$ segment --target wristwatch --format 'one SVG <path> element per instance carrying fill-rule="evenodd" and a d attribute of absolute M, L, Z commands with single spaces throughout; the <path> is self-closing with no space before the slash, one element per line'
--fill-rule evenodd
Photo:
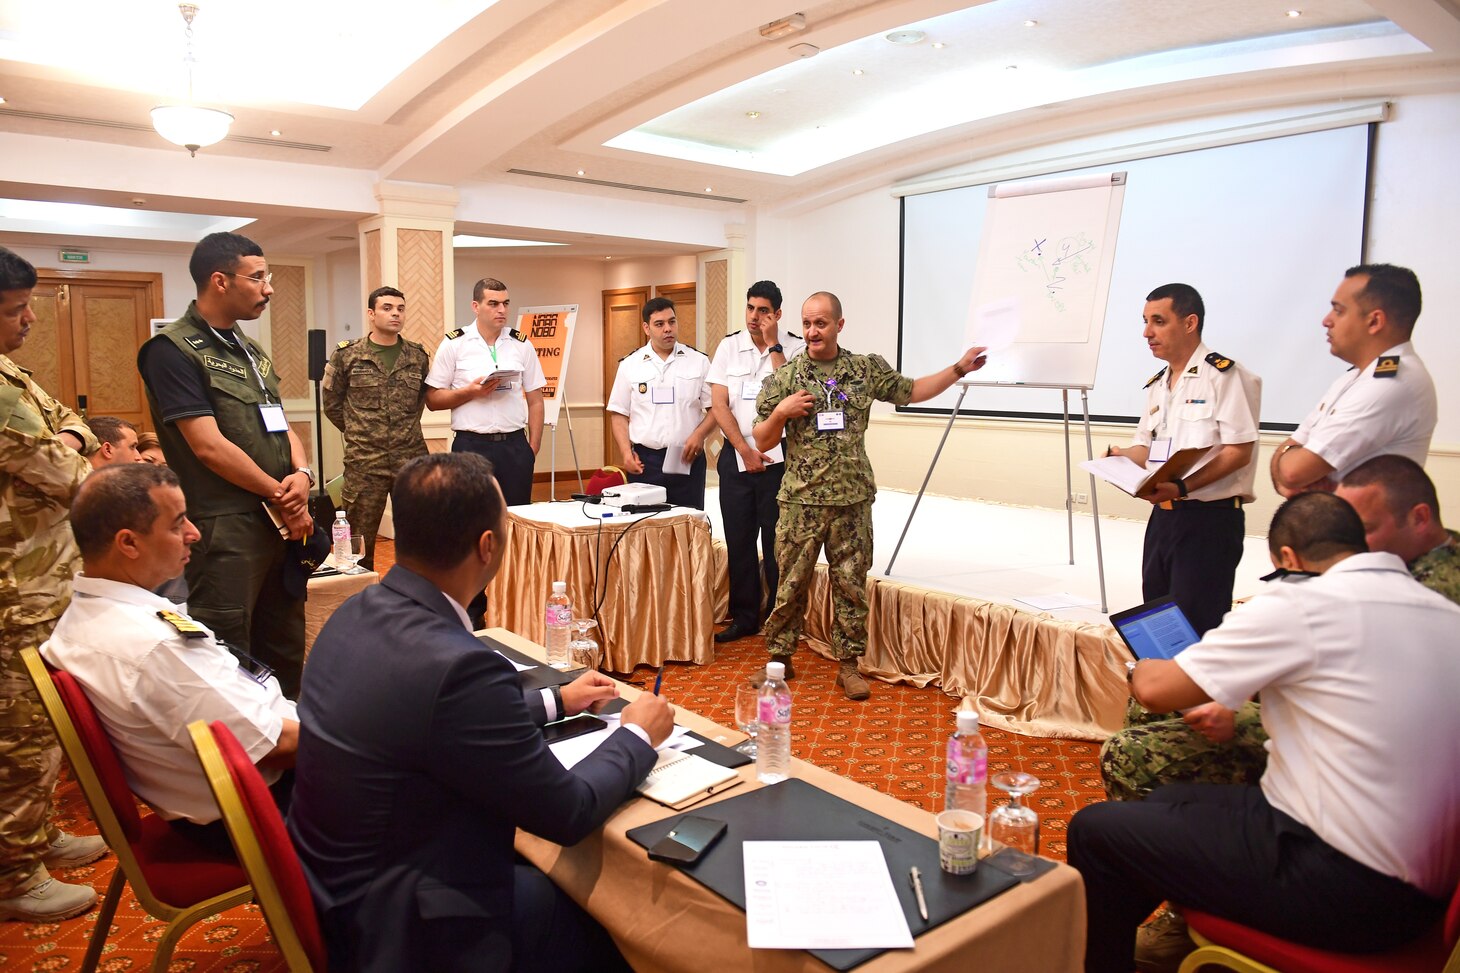
<path fill-rule="evenodd" d="M 782 344 L 778 343 L 771 346 L 767 349 L 768 353 L 777 353 L 784 354 L 784 350 Z"/>
<path fill-rule="evenodd" d="M 311 469 L 306 466 L 301 466 L 296 468 L 294 472 L 299 473 L 304 473 L 310 482 L 310 487 L 313 488 L 316 484 L 316 478 Z"/>

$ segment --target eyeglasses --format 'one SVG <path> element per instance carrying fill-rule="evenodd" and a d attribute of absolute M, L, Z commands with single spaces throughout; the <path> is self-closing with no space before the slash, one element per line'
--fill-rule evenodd
<path fill-rule="evenodd" d="M 232 272 L 222 272 L 230 276 L 240 277 L 263 285 L 271 285 L 273 274 L 272 272 L 267 272 L 261 275 L 245 275 Z"/>
<path fill-rule="evenodd" d="M 501 301 L 493 300 L 488 300 L 484 302 L 487 308 L 494 310 L 500 308 L 510 308 L 510 299 Z"/>

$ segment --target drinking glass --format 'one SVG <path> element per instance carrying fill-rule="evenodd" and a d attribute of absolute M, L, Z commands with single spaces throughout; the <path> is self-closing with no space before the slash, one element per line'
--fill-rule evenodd
<path fill-rule="evenodd" d="M 991 839 L 1005 845 L 1009 850 L 1000 856 L 1000 866 L 1013 875 L 1027 875 L 1033 871 L 1039 843 L 1038 813 L 1021 803 L 1023 798 L 1038 789 L 1040 781 L 1032 775 L 1024 772 L 1003 772 L 991 776 L 989 780 L 995 787 L 1007 793 L 1010 799 L 1009 803 L 992 810 L 988 820 L 988 832 Z"/>
<path fill-rule="evenodd" d="M 589 618 L 577 618 L 573 623 L 575 634 L 568 646 L 569 658 L 573 666 L 581 666 L 588 670 L 597 670 L 602 660 L 602 651 L 600 645 L 592 636 L 592 630 L 598 626 L 596 620 Z"/>
<path fill-rule="evenodd" d="M 748 739 L 734 748 L 738 752 L 754 758 L 757 752 L 757 736 L 759 725 L 759 692 L 764 679 L 764 674 L 759 672 L 748 680 L 742 681 L 736 690 L 735 705 L 735 720 L 741 731 L 748 735 Z"/>
<path fill-rule="evenodd" d="M 342 574 L 355 574 L 366 573 L 367 569 L 359 567 L 358 563 L 365 555 L 365 538 L 360 535 L 352 535 L 350 542 L 351 552 L 347 555 L 348 565 L 340 568 Z"/>

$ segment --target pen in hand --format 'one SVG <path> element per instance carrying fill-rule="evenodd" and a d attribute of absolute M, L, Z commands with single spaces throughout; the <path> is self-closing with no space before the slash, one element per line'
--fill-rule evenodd
<path fill-rule="evenodd" d="M 930 921 L 919 869 L 914 865 L 909 872 L 910 882 L 914 890 L 920 916 L 924 922 Z"/>
<path fill-rule="evenodd" d="M 659 696 L 663 677 L 664 668 L 662 663 L 657 672 L 652 695 Z"/>

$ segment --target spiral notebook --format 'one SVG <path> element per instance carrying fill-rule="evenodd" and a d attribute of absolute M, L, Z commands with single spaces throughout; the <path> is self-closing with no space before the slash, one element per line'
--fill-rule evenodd
<path fill-rule="evenodd" d="M 639 793 L 657 802 L 677 810 L 688 807 L 709 796 L 739 784 L 742 780 L 736 770 L 718 765 L 693 753 L 666 749 L 659 752 L 657 765 L 636 788 Z"/>

